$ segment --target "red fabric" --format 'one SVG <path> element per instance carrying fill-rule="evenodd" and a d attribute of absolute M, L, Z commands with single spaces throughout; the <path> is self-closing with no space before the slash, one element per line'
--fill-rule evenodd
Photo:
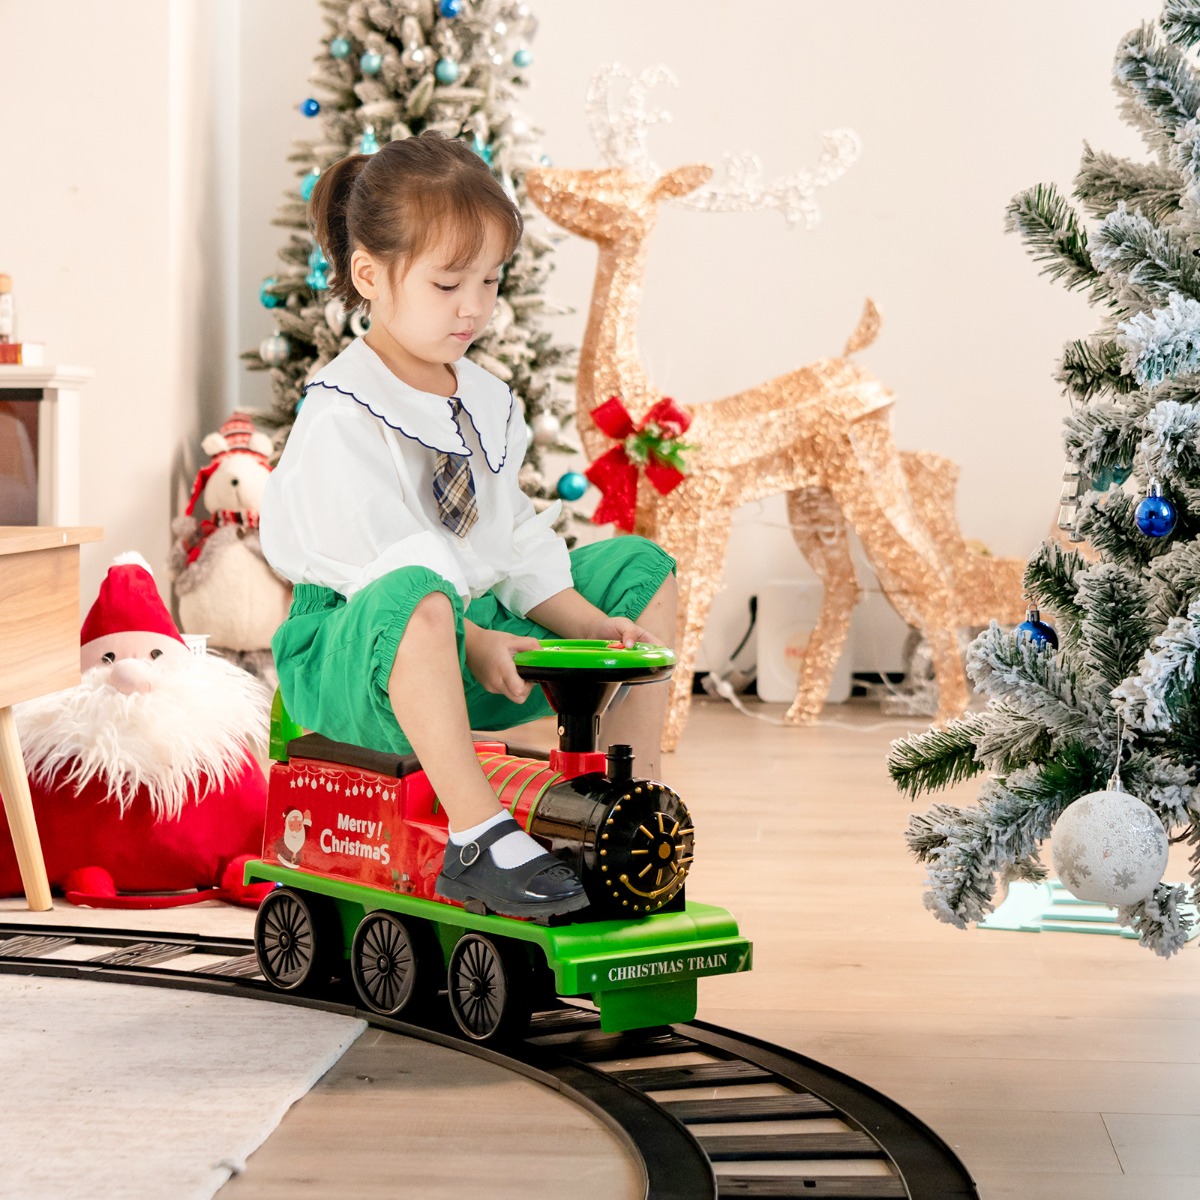
<path fill-rule="evenodd" d="M 257 855 L 262 843 L 266 801 L 266 781 L 257 763 L 248 758 L 240 776 L 219 793 L 205 784 L 197 801 L 188 801 L 179 818 L 155 821 L 144 797 L 136 797 L 122 818 L 103 784 L 94 780 L 78 794 L 72 786 L 43 788 L 31 781 L 31 792 L 41 845 L 51 886 L 62 890 L 68 876 L 86 867 L 104 868 L 120 892 L 175 891 L 220 885 L 229 862 L 241 855 Z M 22 889 L 7 822 L 0 810 L 0 895 L 18 895 Z"/>
<path fill-rule="evenodd" d="M 258 529 L 260 521 L 259 514 L 252 512 L 245 513 L 234 510 L 221 510 L 214 517 L 200 521 L 193 531 L 184 538 L 181 543 L 186 555 L 186 560 L 189 565 L 195 563 L 202 553 L 208 538 L 225 525 L 241 525 L 250 529 Z"/>
<path fill-rule="evenodd" d="M 588 467 L 584 474 L 603 494 L 591 519 L 598 524 L 613 522 L 626 531 L 633 531 L 636 512 L 638 468 L 629 455 L 624 444 L 628 438 L 652 425 L 659 429 L 664 440 L 674 441 L 691 425 L 691 415 L 671 398 L 663 398 L 649 410 L 641 423 L 636 426 L 620 398 L 615 396 L 591 411 L 592 421 L 608 436 L 623 443 L 607 452 Z M 645 469 L 646 477 L 659 493 L 665 495 L 681 484 L 685 477 L 678 469 L 657 458 L 652 448 Z"/>
<path fill-rule="evenodd" d="M 182 643 L 183 639 L 162 600 L 152 575 L 143 567 L 134 563 L 125 563 L 110 567 L 100 587 L 98 595 L 83 623 L 80 640 L 82 646 L 100 637 L 118 633 L 147 632 L 173 637 Z"/>

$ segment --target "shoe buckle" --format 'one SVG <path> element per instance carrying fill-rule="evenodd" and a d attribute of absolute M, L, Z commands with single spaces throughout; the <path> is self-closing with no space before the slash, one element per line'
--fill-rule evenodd
<path fill-rule="evenodd" d="M 472 865 L 476 862 L 480 854 L 480 848 L 477 842 L 473 841 L 461 847 L 459 851 L 461 864 L 465 867 Z"/>

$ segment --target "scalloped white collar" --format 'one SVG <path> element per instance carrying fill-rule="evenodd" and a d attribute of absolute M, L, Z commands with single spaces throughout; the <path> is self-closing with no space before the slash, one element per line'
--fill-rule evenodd
<path fill-rule="evenodd" d="M 495 376 L 464 356 L 454 364 L 458 384 L 454 398 L 421 391 L 400 380 L 359 336 L 314 376 L 304 390 L 322 387 L 351 398 L 392 429 L 431 449 L 468 456 L 472 454 L 451 414 L 451 401 L 457 398 L 471 420 L 491 471 L 498 474 L 507 457 L 507 427 L 515 401 L 510 388 Z"/>

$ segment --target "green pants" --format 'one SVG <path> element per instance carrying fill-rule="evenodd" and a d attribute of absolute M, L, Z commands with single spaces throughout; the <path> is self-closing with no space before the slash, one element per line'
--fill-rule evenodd
<path fill-rule="evenodd" d="M 447 595 L 453 606 L 461 674 L 472 729 L 503 729 L 548 715 L 552 711 L 538 687 L 523 704 L 485 690 L 466 667 L 463 617 L 484 628 L 538 638 L 555 636 L 536 622 L 509 612 L 491 592 L 472 600 L 465 610 L 459 592 L 439 574 L 421 566 L 400 568 L 364 587 L 348 599 L 331 589 L 311 584 L 296 584 L 288 617 L 271 641 L 284 703 L 290 716 L 302 726 L 333 739 L 384 751 L 410 754 L 412 747 L 394 716 L 387 687 L 401 636 L 418 601 L 435 591 Z M 654 543 L 636 536 L 620 536 L 583 546 L 570 553 L 574 588 L 606 615 L 637 619 L 674 568 L 674 560 Z"/>

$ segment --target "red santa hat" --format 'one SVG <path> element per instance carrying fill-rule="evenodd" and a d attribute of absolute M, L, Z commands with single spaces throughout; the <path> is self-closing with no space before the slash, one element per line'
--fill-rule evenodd
<path fill-rule="evenodd" d="M 116 557 L 100 587 L 98 596 L 85 618 L 81 631 L 81 646 L 112 633 L 147 632 L 171 637 L 186 645 L 160 596 L 148 563 L 137 553 L 131 552 Z"/>
<path fill-rule="evenodd" d="M 222 459 L 231 453 L 248 454 L 270 469 L 269 457 L 258 447 L 265 444 L 269 446 L 269 441 L 263 442 L 263 435 L 258 435 L 252 420 L 244 413 L 236 412 L 227 419 L 218 432 L 208 435 L 202 442 L 202 447 L 210 456 L 210 462 L 198 471 L 184 515 L 191 516 L 209 479 L 217 469 Z"/>

